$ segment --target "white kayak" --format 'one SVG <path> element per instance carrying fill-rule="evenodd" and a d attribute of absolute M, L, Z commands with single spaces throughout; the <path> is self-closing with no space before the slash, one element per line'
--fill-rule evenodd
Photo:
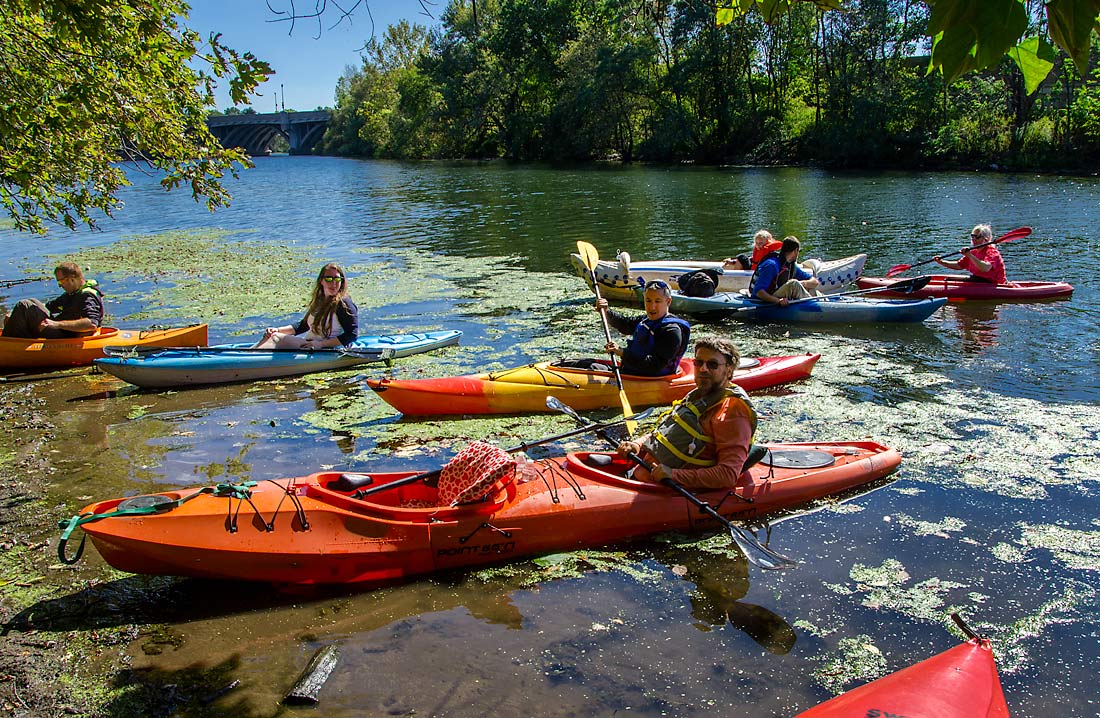
<path fill-rule="evenodd" d="M 748 288 L 753 270 L 722 269 L 722 261 L 656 261 L 642 262 L 632 261 L 627 253 L 620 252 L 616 261 L 598 260 L 595 272 L 601 295 L 609 300 L 633 304 L 637 303 L 636 288 L 654 280 L 664 280 L 674 289 L 679 289 L 678 280 L 681 275 L 701 269 L 716 270 L 719 274 L 718 293 L 735 293 Z M 821 283 L 820 290 L 824 295 L 839 291 L 860 279 L 868 256 L 862 253 L 839 259 L 826 261 L 814 259 L 807 260 L 801 264 L 815 275 Z M 570 257 L 571 263 L 578 275 L 593 289 L 588 270 L 579 254 L 573 253 Z"/>

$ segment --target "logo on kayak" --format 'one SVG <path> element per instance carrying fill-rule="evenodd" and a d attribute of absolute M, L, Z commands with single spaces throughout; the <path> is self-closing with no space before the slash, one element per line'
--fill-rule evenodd
<path fill-rule="evenodd" d="M 511 553 L 515 551 L 516 541 L 508 541 L 496 543 L 477 545 L 472 545 L 441 548 L 437 550 L 437 557 L 474 556 L 481 556 L 490 554 L 497 555 L 501 555 Z"/>
<path fill-rule="evenodd" d="M 908 718 L 910 717 L 904 714 L 893 713 L 888 711 L 872 708 L 867 711 L 865 718 Z"/>

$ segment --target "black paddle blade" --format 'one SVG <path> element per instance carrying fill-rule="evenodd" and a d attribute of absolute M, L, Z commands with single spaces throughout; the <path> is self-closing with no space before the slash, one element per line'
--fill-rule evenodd
<path fill-rule="evenodd" d="M 888 291 L 907 294 L 923 289 L 931 280 L 931 276 L 923 276 L 910 279 L 902 280 L 893 283 L 883 288 L 883 291 Z"/>
<path fill-rule="evenodd" d="M 777 552 L 761 543 L 751 534 L 732 524 L 728 524 L 731 536 L 748 561 L 759 568 L 767 570 L 783 570 L 797 566 L 798 562 Z"/>

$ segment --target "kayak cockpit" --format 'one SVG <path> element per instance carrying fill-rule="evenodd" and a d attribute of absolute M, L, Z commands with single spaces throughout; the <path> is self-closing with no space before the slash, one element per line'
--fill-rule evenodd
<path fill-rule="evenodd" d="M 423 522 L 443 520 L 474 514 L 492 514 L 500 509 L 516 495 L 512 476 L 496 481 L 482 498 L 453 506 L 441 503 L 439 488 L 423 481 L 405 482 L 401 480 L 416 476 L 417 472 L 393 472 L 362 474 L 342 474 L 333 472 L 317 474 L 312 478 L 316 480 L 305 485 L 305 493 L 330 505 L 359 513 L 368 513 L 396 519 Z M 364 488 L 369 488 L 372 492 L 359 498 L 354 494 Z M 364 478 L 364 483 L 349 480 L 348 476 Z"/>

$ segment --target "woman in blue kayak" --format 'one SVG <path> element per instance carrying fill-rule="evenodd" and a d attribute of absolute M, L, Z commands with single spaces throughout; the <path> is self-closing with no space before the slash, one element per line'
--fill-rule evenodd
<path fill-rule="evenodd" d="M 320 271 L 316 280 L 311 301 L 303 318 L 296 324 L 266 328 L 263 339 L 256 343 L 253 348 L 289 350 L 331 348 L 348 345 L 358 337 L 358 309 L 347 292 L 346 279 L 343 269 L 337 263 L 327 263 Z"/>

